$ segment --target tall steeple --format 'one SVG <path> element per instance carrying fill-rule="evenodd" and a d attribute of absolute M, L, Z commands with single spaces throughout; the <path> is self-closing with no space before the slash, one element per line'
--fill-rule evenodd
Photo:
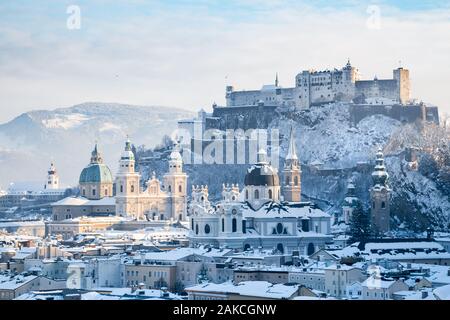
<path fill-rule="evenodd" d="M 291 126 L 290 134 L 288 152 L 286 158 L 286 160 L 298 160 L 296 149 L 295 139 L 294 134 L 293 128 Z"/>
<path fill-rule="evenodd" d="M 98 150 L 98 144 L 96 141 L 94 149 L 91 154 L 91 164 L 98 164 L 103 163 L 103 160 L 101 154 Z"/>
<path fill-rule="evenodd" d="M 373 185 L 370 190 L 371 208 L 371 218 L 374 226 L 380 233 L 386 232 L 390 230 L 390 200 L 391 190 L 388 184 L 388 180 L 389 176 L 385 168 L 383 152 L 380 148 L 376 154 L 376 162 L 372 177 Z"/>
<path fill-rule="evenodd" d="M 276 87 L 278 87 L 279 83 L 278 77 L 278 73 L 276 73 L 275 86 Z"/>
<path fill-rule="evenodd" d="M 301 202 L 301 169 L 298 158 L 296 150 L 294 131 L 293 127 L 291 127 L 289 140 L 288 151 L 285 160 L 283 172 L 284 181 L 283 184 L 283 195 L 285 201 L 294 202 Z"/>

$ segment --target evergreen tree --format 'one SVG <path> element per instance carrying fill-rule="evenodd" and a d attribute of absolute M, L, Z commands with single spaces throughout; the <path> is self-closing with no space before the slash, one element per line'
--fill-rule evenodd
<path fill-rule="evenodd" d="M 363 241 L 368 239 L 372 236 L 372 232 L 371 223 L 369 215 L 363 208 L 361 202 L 358 202 L 351 216 L 350 221 L 350 237 L 353 242 L 358 242 Z"/>

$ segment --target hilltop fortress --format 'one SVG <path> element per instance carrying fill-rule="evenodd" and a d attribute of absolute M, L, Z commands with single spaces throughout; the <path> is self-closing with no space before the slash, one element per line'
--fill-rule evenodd
<path fill-rule="evenodd" d="M 417 102 L 411 98 L 409 70 L 402 67 L 393 70 L 393 79 L 385 79 L 361 80 L 358 70 L 349 62 L 341 69 L 318 71 L 309 70 L 297 74 L 295 81 L 295 87 L 289 88 L 280 87 L 277 75 L 274 84 L 264 85 L 260 90 L 236 91 L 233 86 L 226 86 L 226 106 L 220 106 L 214 103 L 212 115 L 200 110 L 197 118 L 178 121 L 179 128 L 186 130 L 193 136 L 194 126 L 200 127 L 202 132 L 209 129 L 225 130 L 230 129 L 264 129 L 268 127 L 273 118 L 274 113 L 278 111 L 300 111 L 330 103 L 343 103 L 349 105 L 349 115 L 353 125 L 357 125 L 359 121 L 366 117 L 378 114 L 393 118 L 403 123 L 428 122 L 439 123 L 438 107 L 426 105 L 422 102 Z"/>
<path fill-rule="evenodd" d="M 309 108 L 314 105 L 319 105 L 332 102 L 349 102 L 362 103 L 371 98 L 378 98 L 398 104 L 405 105 L 410 102 L 410 87 L 409 70 L 399 67 L 393 71 L 393 79 L 386 79 L 360 80 L 360 76 L 358 70 L 348 61 L 346 65 L 341 69 L 317 71 L 311 70 L 304 71 L 298 74 L 295 78 L 295 87 L 289 88 L 283 88 L 279 85 L 277 76 L 274 85 L 264 85 L 261 90 L 239 91 L 235 91 L 233 86 L 226 86 L 226 106 L 230 107 L 237 106 L 255 106 L 262 102 L 267 105 L 294 107 L 301 109 Z"/>

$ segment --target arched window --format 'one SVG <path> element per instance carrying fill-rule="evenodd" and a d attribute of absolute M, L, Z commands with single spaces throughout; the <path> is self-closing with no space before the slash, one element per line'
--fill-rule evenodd
<path fill-rule="evenodd" d="M 197 225 L 196 223 L 195 231 L 198 236 L 199 230 L 198 223 Z"/>
<path fill-rule="evenodd" d="M 255 190 L 254 194 L 254 198 L 257 199 L 259 199 L 259 190 Z"/>
<path fill-rule="evenodd" d="M 96 190 L 94 189 L 92 189 L 92 195 L 95 196 L 96 194 Z"/>
<path fill-rule="evenodd" d="M 289 185 L 290 181 L 289 177 L 286 177 L 285 181 L 286 179 L 285 184 L 288 185 Z"/>
<path fill-rule="evenodd" d="M 84 197 L 86 195 L 86 191 L 83 187 L 82 193 Z"/>
<path fill-rule="evenodd" d="M 298 186 L 298 178 L 296 175 L 294 178 L 294 185 L 297 186 Z"/>
<path fill-rule="evenodd" d="M 237 230 L 237 222 L 236 218 L 233 218 L 232 221 L 232 232 L 236 232 Z"/>
<path fill-rule="evenodd" d="M 171 186 L 169 184 L 168 189 L 168 191 L 171 192 Z"/>
<path fill-rule="evenodd" d="M 191 228 L 194 232 L 194 220 L 192 217 L 191 222 Z"/>
<path fill-rule="evenodd" d="M 177 220 L 182 221 L 182 214 L 179 214 L 179 219 Z"/>
<path fill-rule="evenodd" d="M 251 247 L 250 244 L 248 244 L 248 243 L 244 245 L 244 251 L 250 250 Z"/>
<path fill-rule="evenodd" d="M 270 188 L 268 192 L 269 194 L 269 199 L 272 199 L 273 195 L 272 196 L 272 191 Z"/>
<path fill-rule="evenodd" d="M 373 201 L 372 204 L 372 208 L 375 209 L 375 201 Z"/>
<path fill-rule="evenodd" d="M 385 202 L 383 201 L 381 204 L 381 208 L 384 209 L 386 206 Z"/>
<path fill-rule="evenodd" d="M 248 198 L 248 190 L 245 191 L 245 197 L 247 201 Z"/>
<path fill-rule="evenodd" d="M 283 244 L 279 243 L 277 245 L 277 249 L 280 253 L 284 253 L 284 249 Z"/>
<path fill-rule="evenodd" d="M 134 190 L 134 185 L 131 185 L 131 191 L 133 194 Z"/>
<path fill-rule="evenodd" d="M 164 215 L 162 214 L 160 214 L 160 220 L 164 220 Z"/>
<path fill-rule="evenodd" d="M 307 249 L 307 254 L 308 256 L 313 254 L 315 252 L 315 248 L 313 243 L 309 243 Z"/>
<path fill-rule="evenodd" d="M 242 231 L 245 235 L 246 231 L 246 220 L 242 220 Z"/>
<path fill-rule="evenodd" d="M 105 196 L 108 196 L 108 189 L 105 189 Z"/>
<path fill-rule="evenodd" d="M 179 193 L 183 192 L 182 191 L 182 187 L 180 184 L 178 188 Z"/>
<path fill-rule="evenodd" d="M 221 228 L 223 233 L 225 230 L 225 221 L 222 217 L 221 227 L 223 228 Z"/>
<path fill-rule="evenodd" d="M 122 194 L 123 190 L 123 185 L 120 185 L 120 191 Z"/>
<path fill-rule="evenodd" d="M 276 230 L 278 234 L 282 234 L 283 232 L 283 227 L 282 223 L 278 223 L 276 227 Z"/>
<path fill-rule="evenodd" d="M 209 234 L 210 232 L 210 228 L 209 224 L 206 224 L 204 230 L 205 234 Z"/>

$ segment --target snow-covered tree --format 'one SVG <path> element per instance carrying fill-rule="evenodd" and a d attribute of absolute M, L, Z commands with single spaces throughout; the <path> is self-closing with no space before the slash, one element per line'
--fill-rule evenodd
<path fill-rule="evenodd" d="M 372 230 L 370 218 L 369 214 L 363 208 L 362 203 L 358 202 L 351 216 L 350 221 L 350 229 L 349 231 L 352 241 L 355 242 L 363 241 L 369 239 L 372 235 Z"/>

